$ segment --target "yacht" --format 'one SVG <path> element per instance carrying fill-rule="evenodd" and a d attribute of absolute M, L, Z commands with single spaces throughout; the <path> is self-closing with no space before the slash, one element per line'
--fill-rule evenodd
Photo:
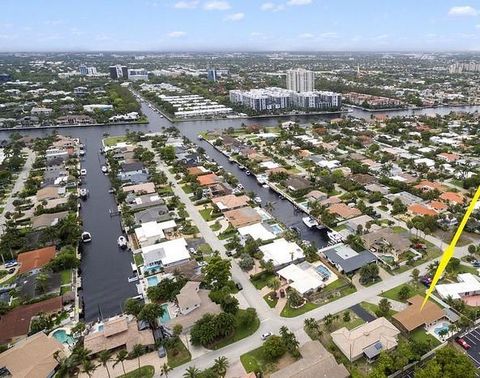
<path fill-rule="evenodd" d="M 79 191 L 79 195 L 84 201 L 88 197 L 89 193 L 87 189 L 85 188 L 81 188 Z"/>
<path fill-rule="evenodd" d="M 315 227 L 318 226 L 318 221 L 312 217 L 308 216 L 302 218 L 303 223 L 309 228 Z"/>
<path fill-rule="evenodd" d="M 102 165 L 101 169 L 103 173 L 108 173 L 108 168 L 104 165 Z"/>
<path fill-rule="evenodd" d="M 85 154 L 85 150 L 81 149 L 79 151 L 79 155 L 82 156 L 86 155 Z"/>
<path fill-rule="evenodd" d="M 257 204 L 261 204 L 262 200 L 261 197 L 257 196 L 255 197 L 254 198 L 254 202 Z"/>
<path fill-rule="evenodd" d="M 329 231 L 328 230 L 327 235 L 331 241 L 336 243 L 340 243 L 343 239 L 342 235 L 335 231 Z"/>
<path fill-rule="evenodd" d="M 85 231 L 85 232 L 82 233 L 81 238 L 81 239 L 83 243 L 87 243 L 92 241 L 92 237 L 90 233 Z"/>
<path fill-rule="evenodd" d="M 251 173 L 248 169 L 245 173 L 247 176 L 251 175 Z"/>
<path fill-rule="evenodd" d="M 261 185 L 262 185 L 266 184 L 267 180 L 267 179 L 266 175 L 257 175 L 256 180 L 257 178 L 257 182 Z"/>
<path fill-rule="evenodd" d="M 117 242 L 118 246 L 123 249 L 127 248 L 127 239 L 122 235 L 118 237 Z"/>
<path fill-rule="evenodd" d="M 87 170 L 83 168 L 83 169 L 80 170 L 80 174 L 83 176 L 85 176 L 87 174 Z"/>

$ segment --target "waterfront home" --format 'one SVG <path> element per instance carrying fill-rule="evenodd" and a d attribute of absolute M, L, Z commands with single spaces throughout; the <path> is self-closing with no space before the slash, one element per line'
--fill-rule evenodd
<path fill-rule="evenodd" d="M 190 259 L 190 254 L 187 248 L 187 243 L 184 238 L 180 238 L 148 246 L 142 248 L 142 253 L 144 260 L 144 270 L 156 270 L 162 267 L 177 265 L 187 261 Z"/>
<path fill-rule="evenodd" d="M 322 256 L 324 257 L 341 272 L 352 275 L 367 264 L 376 263 L 377 259 L 375 255 L 369 251 L 365 250 L 366 251 L 357 252 L 347 245 L 341 244 L 334 246 L 325 248 L 320 251 Z"/>
<path fill-rule="evenodd" d="M 177 226 L 175 220 L 170 220 L 158 223 L 155 221 L 144 223 L 139 227 L 134 229 L 136 239 L 142 247 L 158 243 L 158 241 L 166 238 L 165 233 L 171 232 L 175 230 Z"/>
<path fill-rule="evenodd" d="M 32 225 L 32 229 L 35 230 L 43 229 L 49 227 L 55 226 L 62 220 L 68 216 L 69 212 L 67 211 L 61 211 L 63 212 L 51 213 L 47 213 L 36 216 L 31 219 Z"/>
<path fill-rule="evenodd" d="M 240 228 L 246 226 L 252 225 L 260 222 L 262 219 L 259 213 L 254 209 L 250 207 L 245 207 L 237 209 L 224 212 L 225 217 L 232 226 L 236 228 Z"/>
<path fill-rule="evenodd" d="M 435 288 L 437 292 L 442 299 L 460 299 L 467 304 L 474 306 L 478 306 L 480 303 L 480 281 L 479 277 L 470 273 L 457 274 L 458 283 L 441 284 L 437 284 Z"/>
<path fill-rule="evenodd" d="M 19 265 L 18 274 L 22 274 L 31 272 L 35 270 L 39 270 L 50 262 L 54 258 L 56 254 L 56 250 L 55 246 L 50 246 L 43 248 L 34 250 L 21 253 L 19 253 L 17 257 L 17 261 Z"/>
<path fill-rule="evenodd" d="M 150 182 L 145 182 L 147 183 L 143 183 L 134 185 L 129 185 L 125 186 L 122 188 L 123 192 L 127 193 L 142 194 L 151 194 L 156 192 L 154 183 Z"/>
<path fill-rule="evenodd" d="M 271 261 L 276 269 L 279 269 L 284 266 L 288 264 L 300 261 L 305 258 L 303 250 L 294 242 L 290 242 L 285 239 L 281 238 L 275 240 L 271 243 L 260 246 L 259 249 L 263 254 L 262 260 L 265 262 Z"/>
<path fill-rule="evenodd" d="M 201 306 L 202 301 L 198 293 L 200 286 L 200 282 L 188 281 L 183 287 L 180 291 L 180 293 L 176 295 L 177 303 L 178 307 L 182 315 L 186 315 L 193 311 Z"/>
<path fill-rule="evenodd" d="M 250 198 L 245 195 L 238 196 L 230 194 L 231 195 L 222 196 L 213 198 L 212 201 L 218 208 L 222 212 L 236 209 L 248 206 Z"/>

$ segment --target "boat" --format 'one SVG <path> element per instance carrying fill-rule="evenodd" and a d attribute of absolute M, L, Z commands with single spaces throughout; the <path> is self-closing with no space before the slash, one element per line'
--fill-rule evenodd
<path fill-rule="evenodd" d="M 130 283 L 135 282 L 139 280 L 139 276 L 137 275 L 133 275 L 128 277 L 128 282 Z"/>
<path fill-rule="evenodd" d="M 253 199 L 256 204 L 261 204 L 262 200 L 261 197 L 257 196 L 255 197 L 253 198 L 255 199 Z"/>
<path fill-rule="evenodd" d="M 270 188 L 270 186 L 269 185 L 265 183 L 265 184 L 262 185 L 262 187 L 266 189 Z"/>
<path fill-rule="evenodd" d="M 262 185 L 266 184 L 267 180 L 267 179 L 266 175 L 258 175 L 256 178 L 258 183 L 261 185 Z"/>
<path fill-rule="evenodd" d="M 86 155 L 85 154 L 85 150 L 81 149 L 79 151 L 79 155 L 82 156 Z"/>
<path fill-rule="evenodd" d="M 245 166 L 242 165 L 238 165 L 238 168 L 242 170 L 245 169 Z"/>
<path fill-rule="evenodd" d="M 327 235 L 331 241 L 336 243 L 340 243 L 343 239 L 342 235 L 335 231 L 329 231 L 328 230 Z"/>
<path fill-rule="evenodd" d="M 309 228 L 315 227 L 318 226 L 318 221 L 313 218 L 314 217 L 307 216 L 302 218 L 303 223 Z"/>
<path fill-rule="evenodd" d="M 198 136 L 197 134 L 197 139 L 200 140 L 204 140 L 204 138 L 200 133 Z"/>
<path fill-rule="evenodd" d="M 248 169 L 245 173 L 247 176 L 251 175 L 251 173 Z"/>
<path fill-rule="evenodd" d="M 80 170 L 80 174 L 83 176 L 87 174 L 87 170 L 83 168 L 83 169 Z"/>
<path fill-rule="evenodd" d="M 118 237 L 117 242 L 118 246 L 123 249 L 127 248 L 127 238 L 126 240 L 125 236 L 122 235 Z"/>
<path fill-rule="evenodd" d="M 115 189 L 113 187 L 109 189 L 108 192 L 110 194 L 111 194 L 115 193 Z"/>
<path fill-rule="evenodd" d="M 101 169 L 103 173 L 108 173 L 108 168 L 104 165 L 102 165 Z"/>
<path fill-rule="evenodd" d="M 81 239 L 83 243 L 87 243 L 92 241 L 92 237 L 90 233 L 85 231 L 81 235 Z"/>
<path fill-rule="evenodd" d="M 79 191 L 79 196 L 84 200 L 88 197 L 89 193 L 88 189 L 84 188 L 81 188 Z"/>

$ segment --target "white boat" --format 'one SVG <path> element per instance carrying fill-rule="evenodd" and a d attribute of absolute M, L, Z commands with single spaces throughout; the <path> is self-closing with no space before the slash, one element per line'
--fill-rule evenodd
<path fill-rule="evenodd" d="M 123 235 L 118 237 L 117 242 L 118 246 L 123 249 L 127 248 L 127 240 Z"/>
<path fill-rule="evenodd" d="M 266 175 L 257 175 L 256 180 L 257 178 L 257 182 L 261 185 L 266 184 L 267 180 L 267 179 Z"/>
<path fill-rule="evenodd" d="M 137 275 L 133 275 L 128 277 L 128 282 L 135 282 L 139 280 L 139 276 Z"/>
<path fill-rule="evenodd" d="M 328 230 L 327 235 L 332 242 L 339 243 L 343 240 L 343 237 L 338 232 L 334 231 L 329 231 Z"/>
<path fill-rule="evenodd" d="M 203 136 L 199 134 L 198 136 L 197 134 L 197 139 L 200 140 L 204 140 L 204 137 Z"/>
<path fill-rule="evenodd" d="M 85 199 L 88 197 L 89 193 L 87 189 L 85 188 L 83 188 L 79 190 L 79 194 L 80 198 Z"/>
<path fill-rule="evenodd" d="M 82 156 L 86 155 L 85 154 L 85 150 L 81 149 L 79 151 L 79 155 Z"/>
<path fill-rule="evenodd" d="M 91 234 L 90 233 L 85 231 L 85 232 L 82 233 L 81 238 L 82 242 L 85 243 L 91 242 L 92 238 Z"/>
<path fill-rule="evenodd" d="M 80 170 L 80 174 L 83 176 L 85 176 L 87 174 L 87 170 L 84 168 Z"/>
<path fill-rule="evenodd" d="M 108 169 L 104 164 L 101 168 L 102 172 L 104 173 L 108 173 Z"/>
<path fill-rule="evenodd" d="M 244 173 L 249 176 L 250 174 L 251 176 L 251 172 L 248 170 Z"/>
<path fill-rule="evenodd" d="M 254 198 L 254 202 L 257 204 L 261 204 L 262 200 L 261 197 L 257 196 L 255 197 Z"/>
<path fill-rule="evenodd" d="M 266 189 L 270 188 L 270 186 L 269 185 L 265 183 L 265 184 L 262 185 L 262 187 Z"/>
<path fill-rule="evenodd" d="M 318 221 L 313 218 L 314 217 L 306 216 L 308 217 L 303 217 L 302 220 L 305 225 L 310 228 L 318 226 Z"/>

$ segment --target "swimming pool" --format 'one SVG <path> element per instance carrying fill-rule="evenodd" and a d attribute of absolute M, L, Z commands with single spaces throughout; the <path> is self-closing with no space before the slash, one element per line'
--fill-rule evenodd
<path fill-rule="evenodd" d="M 156 286 L 158 283 L 159 282 L 157 276 L 150 276 L 152 277 L 147 277 L 148 286 L 150 287 L 152 286 Z"/>
<path fill-rule="evenodd" d="M 319 265 L 316 269 L 317 273 L 323 278 L 328 279 L 330 277 L 331 273 L 325 266 L 321 265 Z"/>
<path fill-rule="evenodd" d="M 385 263 L 389 264 L 393 264 L 395 261 L 394 257 L 389 255 L 381 255 L 380 257 Z"/>
<path fill-rule="evenodd" d="M 53 332 L 52 335 L 56 340 L 63 344 L 72 345 L 72 347 L 75 343 L 75 339 L 72 335 L 68 334 L 67 333 L 65 329 L 58 329 Z"/>
<path fill-rule="evenodd" d="M 171 319 L 167 303 L 165 303 L 160 306 L 164 309 L 164 312 L 162 316 L 157 319 L 159 322 L 164 324 L 169 322 Z"/>
<path fill-rule="evenodd" d="M 434 331 L 436 335 L 441 336 L 441 333 L 448 332 L 449 330 L 449 325 L 448 323 L 444 323 L 440 326 L 435 328 Z"/>
<path fill-rule="evenodd" d="M 276 235 L 282 232 L 283 231 L 281 227 L 277 224 L 273 224 L 269 226 L 271 227 L 270 228 L 272 232 Z"/>

